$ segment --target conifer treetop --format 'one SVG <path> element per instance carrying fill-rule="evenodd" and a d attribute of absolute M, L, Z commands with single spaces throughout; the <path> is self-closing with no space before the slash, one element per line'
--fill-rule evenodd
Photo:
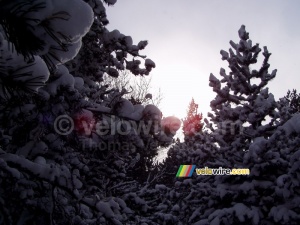
<path fill-rule="evenodd" d="M 221 80 L 217 79 L 213 74 L 210 73 L 209 84 L 218 95 L 216 99 L 211 102 L 212 108 L 216 108 L 220 104 L 227 102 L 232 102 L 236 104 L 240 103 L 242 101 L 252 101 L 267 84 L 271 80 L 275 78 L 277 70 L 276 69 L 269 73 L 268 70 L 270 66 L 268 61 L 271 54 L 266 47 L 263 47 L 263 52 L 262 54 L 264 58 L 261 68 L 258 70 L 250 68 L 250 65 L 257 63 L 258 54 L 262 51 L 258 44 L 253 45 L 251 40 L 249 38 L 249 33 L 246 32 L 244 24 L 242 25 L 238 32 L 240 39 L 239 43 L 229 42 L 231 46 L 228 52 L 224 50 L 221 50 L 222 60 L 226 60 L 228 62 L 228 66 L 231 71 L 229 74 L 226 74 L 226 70 L 223 68 L 220 69 L 220 74 L 223 79 Z M 259 83 L 252 82 L 252 78 L 258 78 Z M 221 84 L 226 82 L 227 86 Z"/>
<path fill-rule="evenodd" d="M 240 39 L 238 43 L 230 41 L 230 47 L 228 51 L 222 50 L 220 52 L 222 59 L 228 61 L 229 73 L 223 68 L 220 69 L 221 80 L 211 73 L 209 79 L 209 84 L 217 95 L 210 103 L 213 113 L 209 113 L 208 115 L 216 126 L 214 129 L 212 125 L 207 122 L 209 128 L 218 133 L 222 133 L 223 138 L 218 136 L 219 142 L 223 145 L 230 144 L 238 134 L 243 134 L 243 138 L 258 136 L 266 130 L 272 130 L 276 119 L 276 103 L 273 94 L 269 93 L 267 86 L 268 82 L 275 78 L 277 70 L 275 69 L 269 74 L 269 60 L 271 54 L 265 46 L 262 51 L 258 44 L 253 45 L 248 33 L 243 24 L 238 31 L 238 34 Z M 253 67 L 258 61 L 258 57 L 261 52 L 263 57 L 262 64 L 258 70 Z M 265 121 L 268 116 L 272 118 L 270 123 L 265 126 L 262 126 L 263 121 Z"/>

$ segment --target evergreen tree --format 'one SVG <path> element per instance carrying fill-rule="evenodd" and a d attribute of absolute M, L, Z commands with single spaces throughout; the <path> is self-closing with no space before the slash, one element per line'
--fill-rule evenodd
<path fill-rule="evenodd" d="M 199 114 L 198 111 L 198 104 L 195 103 L 193 97 L 190 103 L 187 111 L 187 115 L 185 119 L 183 121 L 183 132 L 185 136 L 189 137 L 194 135 L 202 130 L 203 125 L 201 122 L 202 118 L 202 114 Z"/>
<path fill-rule="evenodd" d="M 296 113 L 300 111 L 300 94 L 296 92 L 298 91 L 295 89 L 293 89 L 293 91 L 288 90 L 287 95 L 286 93 L 285 99 L 288 101 L 291 111 L 292 114 Z"/>
<path fill-rule="evenodd" d="M 105 27 L 108 22 L 103 2 L 111 6 L 117 0 L 67 0 L 10 1 L 2 0 L 0 4 L 0 207 L 0 224 L 203 224 L 299 224 L 299 190 L 300 164 L 299 159 L 300 133 L 299 114 L 294 111 L 291 96 L 276 102 L 266 87 L 267 83 L 276 76 L 276 71 L 268 72 L 270 54 L 265 46 L 263 52 L 264 60 L 260 70 L 251 69 L 250 65 L 255 64 L 261 50 L 258 44 L 253 46 L 244 25 L 239 30 L 240 43 L 230 42 L 232 49 L 221 51 L 222 59 L 228 61 L 230 70 L 229 75 L 221 68 L 221 81 L 211 74 L 210 83 L 217 95 L 211 103 L 213 113 L 209 114 L 211 121 L 205 120 L 208 129 L 196 133 L 185 143 L 177 143 L 171 148 L 166 161 L 157 167 L 153 166 L 153 160 L 159 146 L 169 145 L 180 125 L 177 118 L 169 117 L 162 119 L 162 113 L 156 106 L 136 104 L 125 98 L 128 90 L 117 90 L 103 83 L 104 73 L 117 78 L 120 71 L 127 69 L 135 75 L 147 75 L 156 65 L 139 52 L 148 44 L 144 40 L 134 45 L 131 37 L 122 34 L 116 30 L 110 32 Z M 193 164 L 201 167 L 250 168 L 250 176 L 198 176 L 194 173 L 191 178 L 176 178 L 176 172 L 181 164 Z M 190 111 L 192 115 L 197 115 L 197 107 L 194 103 Z M 140 67 L 142 59 L 145 67 Z"/>
<path fill-rule="evenodd" d="M 258 44 L 253 45 L 249 38 L 249 34 L 245 31 L 245 26 L 241 26 L 238 32 L 240 40 L 237 44 L 230 40 L 231 47 L 228 52 L 221 50 L 222 60 L 227 60 L 230 71 L 228 75 L 225 69 L 220 68 L 221 81 L 210 73 L 209 84 L 217 94 L 216 98 L 211 103 L 211 107 L 214 112 L 208 115 L 215 126 L 206 122 L 214 134 L 217 143 L 221 146 L 225 148 L 237 150 L 246 150 L 253 139 L 262 135 L 266 137 L 271 136 L 277 125 L 276 122 L 278 109 L 273 94 L 269 93 L 267 86 L 268 82 L 276 77 L 276 69 L 269 73 L 268 70 L 270 66 L 268 62 L 271 55 L 265 46 L 262 54 L 264 58 L 261 67 L 257 70 L 249 67 L 257 62 L 258 55 L 261 51 Z"/>
<path fill-rule="evenodd" d="M 138 220 L 121 197 L 126 193 L 136 192 L 139 185 L 138 181 L 143 182 L 148 171 L 153 169 L 152 160 L 157 153 L 157 146 L 170 144 L 170 139 L 161 130 L 162 112 L 154 105 L 134 105 L 123 97 L 127 90 L 118 91 L 101 84 L 104 72 L 117 78 L 119 70 L 127 69 L 136 75 L 147 75 L 155 65 L 153 61 L 144 57 L 139 53 L 147 44 L 144 40 L 137 45 L 133 45 L 131 37 L 123 35 L 117 30 L 110 32 L 104 27 L 108 22 L 103 1 L 94 1 L 70 0 L 62 2 L 58 0 L 22 1 L 1 1 L 0 56 L 0 210 L 0 224 L 120 224 L 131 223 L 136 224 Z M 145 68 L 140 68 L 138 57 L 145 61 Z M 105 0 L 106 4 L 113 4 L 117 1 Z"/>
<path fill-rule="evenodd" d="M 252 72 L 248 71 L 250 62 L 256 62 L 253 58 L 258 56 L 259 50 L 258 45 L 252 46 L 244 25 L 239 31 L 240 41 L 238 45 L 230 41 L 236 52 L 230 49 L 230 55 L 221 50 L 222 57 L 228 61 L 231 71 L 228 76 L 222 68 L 221 71 L 222 81 L 211 75 L 210 84 L 218 95 L 211 103 L 214 114 L 210 114 L 212 121 L 206 123 L 211 131 L 196 135 L 192 142 L 178 143 L 169 150 L 168 155 L 161 168 L 165 168 L 164 173 L 156 184 L 154 193 L 163 201 L 157 206 L 154 220 L 160 223 L 193 224 L 279 224 L 298 224 L 300 220 L 299 213 L 299 183 L 298 179 L 300 175 L 299 152 L 300 141 L 299 136 L 300 131 L 299 114 L 292 114 L 286 101 L 275 102 L 273 95 L 266 90 L 266 83 L 275 76 L 275 72 L 268 74 L 267 70 L 269 66 L 267 62 L 270 55 L 264 47 L 264 55 L 265 59 L 260 70 L 254 73 L 261 83 L 251 84 Z M 193 164 L 200 168 L 206 167 L 211 168 L 246 168 L 250 169 L 250 175 L 231 176 L 219 175 L 199 175 L 193 174 L 191 178 L 174 178 L 178 169 L 181 164 Z M 225 129 L 228 122 L 239 127 L 229 127 L 229 132 Z M 268 114 L 271 119 L 263 123 Z"/>

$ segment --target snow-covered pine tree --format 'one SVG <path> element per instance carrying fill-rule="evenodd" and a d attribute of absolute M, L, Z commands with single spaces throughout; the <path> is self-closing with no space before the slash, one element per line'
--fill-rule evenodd
<path fill-rule="evenodd" d="M 261 51 L 258 44 L 253 45 L 243 24 L 238 32 L 240 40 L 237 44 L 230 40 L 231 48 L 227 51 L 221 50 L 222 60 L 227 60 L 230 71 L 228 75 L 225 69 L 220 68 L 221 81 L 210 73 L 209 84 L 217 95 L 215 99 L 211 102 L 211 107 L 214 113 L 209 113 L 208 115 L 215 126 L 206 122 L 211 129 L 218 144 L 223 147 L 237 151 L 246 150 L 253 139 L 262 135 L 266 137 L 270 136 L 278 124 L 276 123 L 277 115 L 276 103 L 273 94 L 269 93 L 267 86 L 268 82 L 276 76 L 276 69 L 270 73 L 268 72 L 270 65 L 268 62 L 271 55 L 265 46 L 263 49 L 263 58 L 261 67 L 258 69 L 254 69 L 254 64 L 257 63 L 259 54 Z"/>
<path fill-rule="evenodd" d="M 62 64 L 71 59 L 77 54 L 81 44 L 81 39 L 89 29 L 93 20 L 93 12 L 87 4 L 80 0 L 72 1 L 72 8 L 68 4 L 53 0 L 54 1 L 1 1 L 1 50 L 0 59 L 1 63 L 0 102 L 1 111 L 0 115 L 1 125 L 1 182 L 0 192 L 1 204 L 1 223 L 6 224 L 49 224 L 55 221 L 67 221 L 72 212 L 67 210 L 66 206 L 69 196 L 76 196 L 74 191 L 81 188 L 82 183 L 79 179 L 79 168 L 85 165 L 78 160 L 77 166 L 73 167 L 71 162 L 75 162 L 78 154 L 71 147 L 63 144 L 67 141 L 66 137 L 59 137 L 52 127 L 55 117 L 65 113 L 72 103 L 79 98 L 74 91 L 74 79 L 68 72 Z M 55 212 L 66 213 L 66 218 L 59 218 Z M 64 88 L 66 90 L 65 94 L 61 94 Z M 62 200 L 65 204 L 59 204 Z M 74 96 L 67 102 L 72 95 Z"/>
<path fill-rule="evenodd" d="M 210 168 L 250 168 L 250 176 L 198 176 L 194 175 L 190 178 L 175 178 L 175 168 L 166 172 L 151 191 L 163 202 L 156 207 L 153 220 L 163 223 L 190 224 L 202 225 L 207 224 L 298 224 L 300 220 L 299 213 L 299 180 L 300 174 L 299 153 L 300 141 L 299 136 L 300 130 L 299 113 L 291 114 L 284 102 L 274 104 L 274 98 L 265 90 L 261 90 L 264 85 L 256 84 L 251 92 L 247 92 L 250 96 L 231 93 L 227 91 L 233 87 L 238 90 L 243 90 L 245 83 L 233 81 L 243 74 L 226 76 L 221 69 L 224 79 L 220 81 L 211 75 L 210 84 L 218 94 L 212 105 L 215 115 L 211 117 L 217 123 L 240 120 L 246 123 L 243 131 L 235 134 L 215 131 L 224 127 L 213 129 L 213 125 L 206 122 L 212 128 L 212 132 L 205 135 L 205 129 L 199 142 L 195 139 L 194 143 L 179 143 L 171 148 L 162 168 L 170 168 L 174 165 L 187 164 L 194 164 L 199 168 L 206 166 Z M 241 42 L 251 43 L 243 25 L 239 31 Z M 265 58 L 261 70 L 264 77 L 273 77 L 266 72 L 269 66 L 266 62 L 269 55 L 265 52 Z M 244 142 L 244 131 L 253 131 L 250 142 Z M 275 115 L 266 124 L 262 124 L 264 115 Z M 205 148 L 210 144 L 212 151 L 209 158 Z M 207 137 L 211 137 L 206 139 L 206 146 L 200 141 Z M 261 78 L 262 83 L 268 82 L 267 78 Z M 229 59 L 226 53 L 221 52 L 222 56 Z M 221 81 L 228 85 L 222 87 Z M 241 117 L 236 118 L 237 111 Z M 240 114 L 245 111 L 249 114 Z M 214 143 L 218 142 L 217 148 Z M 241 96 L 243 101 L 239 102 Z M 246 84 L 250 82 L 246 79 Z"/>
<path fill-rule="evenodd" d="M 137 172 L 137 163 L 142 160 L 147 163 L 139 165 L 140 170 L 151 167 L 150 163 L 157 151 L 156 147 L 171 141 L 160 131 L 161 111 L 153 105 L 141 106 L 134 106 L 127 100 L 122 97 L 127 90 L 117 91 L 101 84 L 103 73 L 118 77 L 118 70 L 128 69 L 136 75 L 147 75 L 155 65 L 151 59 L 145 59 L 145 68 L 141 69 L 136 57 L 140 56 L 139 51 L 146 46 L 146 41 L 133 46 L 131 37 L 123 35 L 117 31 L 110 32 L 104 27 L 107 22 L 104 4 L 99 0 L 94 1 L 70 0 L 66 1 L 54 0 L 20 1 L 1 1 L 0 58 L 0 222 L 4 224 L 124 224 L 128 222 L 137 223 L 134 213 L 120 197 L 126 192 L 135 192 L 138 185 L 137 177 L 142 176 Z M 105 124 L 105 135 L 97 128 L 96 123 Z M 113 4 L 117 1 L 105 0 L 106 4 Z M 128 52 L 134 59 L 126 58 Z M 138 131 L 139 127 L 147 130 Z"/>
<path fill-rule="evenodd" d="M 268 93 L 266 86 L 269 80 L 275 78 L 276 70 L 269 74 L 268 70 L 269 66 L 268 61 L 270 54 L 265 46 L 263 54 L 264 58 L 262 67 L 258 71 L 249 69 L 249 64 L 254 64 L 260 51 L 258 45 L 252 46 L 248 34 L 245 30 L 245 26 L 241 26 L 239 32 L 240 42 L 237 44 L 231 41 L 231 46 L 236 50 L 229 49 L 230 54 L 222 50 L 222 59 L 228 61 L 231 72 L 227 76 L 223 68 L 220 73 L 223 78 L 221 81 L 211 75 L 210 84 L 218 96 L 211 102 L 211 106 L 214 111 L 215 115 L 210 114 L 213 122 L 217 125 L 217 129 L 212 128 L 212 136 L 219 145 L 218 153 L 213 161 L 206 162 L 207 166 L 214 168 L 222 167 L 229 168 L 250 168 L 250 176 L 216 176 L 208 182 L 210 187 L 209 208 L 199 207 L 203 209 L 202 212 L 195 208 L 191 217 L 197 224 L 209 224 L 213 223 L 224 224 L 297 224 L 299 221 L 297 200 L 292 199 L 299 199 L 299 192 L 294 189 L 299 184 L 295 177 L 299 176 L 299 166 L 295 156 L 299 154 L 299 125 L 296 121 L 299 115 L 291 115 L 281 111 L 283 107 L 276 103 L 272 94 Z M 253 78 L 259 79 L 257 83 L 252 83 Z M 198 182 L 206 179 L 199 177 Z"/>

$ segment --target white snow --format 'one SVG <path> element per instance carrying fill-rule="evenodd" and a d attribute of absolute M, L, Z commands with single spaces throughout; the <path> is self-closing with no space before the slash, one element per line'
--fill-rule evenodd
<path fill-rule="evenodd" d="M 34 161 L 36 163 L 44 165 L 46 164 L 46 159 L 45 158 L 41 156 L 37 156 Z"/>
<path fill-rule="evenodd" d="M 0 32 L 0 40 L 1 44 L 0 49 L 0 64 L 4 66 L 3 71 L 10 71 L 10 74 L 5 74 L 8 76 L 13 76 L 16 83 L 22 81 L 26 84 L 26 88 L 30 89 L 30 90 L 35 92 L 48 80 L 49 76 L 49 72 L 47 67 L 44 61 L 38 56 L 34 56 L 34 63 L 28 63 L 24 61 L 24 57 L 18 54 L 15 50 L 13 52 L 10 45 L 4 38 Z M 1 87 L 2 81 L 0 84 L 0 96 L 5 97 L 6 93 L 2 91 L 5 90 Z M 25 76 L 18 76 L 22 74 Z"/>
<path fill-rule="evenodd" d="M 69 87 L 73 87 L 74 89 L 74 85 L 75 81 L 73 75 L 70 74 L 67 68 L 63 65 L 59 65 L 57 70 L 56 72 L 56 76 L 60 77 L 59 78 L 46 85 L 46 88 L 51 95 L 56 95 L 59 88 L 63 86 Z"/>
<path fill-rule="evenodd" d="M 134 111 L 134 107 L 133 105 L 129 100 L 125 99 L 120 99 L 122 100 L 118 103 L 119 105 L 117 109 L 117 112 L 119 116 L 124 117 L 130 117 L 130 116 Z"/>
<path fill-rule="evenodd" d="M 129 118 L 134 120 L 139 121 L 142 117 L 144 109 L 144 106 L 140 104 L 136 104 L 138 105 L 134 105 L 134 110 L 132 114 L 131 114 Z"/>
<path fill-rule="evenodd" d="M 113 5 L 118 1 L 116 0 L 105 0 L 105 2 L 109 5 Z"/>
<path fill-rule="evenodd" d="M 146 106 L 145 107 L 145 108 L 143 112 L 143 115 L 145 119 L 149 119 L 162 121 L 161 120 L 162 116 L 162 112 L 154 105 L 150 104 Z"/>
<path fill-rule="evenodd" d="M 156 65 L 155 64 L 152 60 L 148 58 L 148 59 L 145 60 L 145 67 L 148 68 L 155 68 Z"/>
<path fill-rule="evenodd" d="M 71 175 L 68 169 L 66 168 L 56 166 L 47 164 L 42 164 L 33 162 L 21 156 L 19 156 L 15 154 L 6 153 L 1 155 L 2 159 L 6 162 L 14 164 L 18 169 L 24 170 L 33 175 L 44 180 L 51 182 L 55 182 L 56 179 L 59 183 L 59 184 L 64 186 L 70 189 L 73 185 L 69 183 Z"/>
<path fill-rule="evenodd" d="M 94 104 L 94 107 L 92 107 L 86 108 L 89 110 L 95 112 L 109 113 L 111 110 L 111 108 L 103 106 L 99 104 Z"/>
<path fill-rule="evenodd" d="M 238 33 L 239 37 L 243 40 L 246 40 L 248 37 L 248 35 L 245 29 L 245 25 L 242 25 L 240 29 L 239 28 Z"/>
<path fill-rule="evenodd" d="M 59 0 L 52 0 L 53 5 L 54 9 L 52 13 L 53 19 L 51 20 L 51 24 L 52 30 L 53 28 L 57 34 L 61 33 L 70 38 L 72 43 L 78 42 L 81 38 L 83 36 L 89 31 L 91 25 L 94 20 L 94 16 L 93 12 L 91 8 L 88 4 L 83 1 L 79 0 L 67 0 L 63 1 Z M 55 19 L 54 14 L 56 17 L 60 16 L 66 19 Z M 65 11 L 68 15 L 60 15 Z M 69 7 L 71 3 L 72 7 Z"/>
<path fill-rule="evenodd" d="M 124 39 L 125 45 L 128 47 L 132 46 L 133 42 L 132 37 L 130 36 L 125 36 Z"/>
<path fill-rule="evenodd" d="M 59 51 L 59 53 L 57 54 L 59 61 L 52 57 L 52 61 L 57 64 L 55 65 L 63 64 L 74 58 L 78 53 L 80 49 L 82 44 L 81 40 L 76 41 L 78 42 L 74 42 L 68 46 L 67 51 Z M 60 47 L 55 44 L 51 47 L 50 51 L 55 53 L 56 52 L 59 50 L 54 50 Z"/>
<path fill-rule="evenodd" d="M 100 201 L 100 203 L 99 201 L 96 205 L 96 207 L 100 213 L 101 212 L 106 216 L 104 217 L 110 218 L 114 217 L 114 213 L 112 209 L 111 208 L 110 204 L 107 202 Z"/>
<path fill-rule="evenodd" d="M 84 80 L 80 77 L 74 77 L 74 83 L 75 81 L 74 86 L 74 87 L 80 91 L 84 86 Z"/>
<path fill-rule="evenodd" d="M 219 80 L 211 73 L 209 77 L 209 86 L 219 89 L 221 86 L 221 84 Z"/>
<path fill-rule="evenodd" d="M 118 41 L 118 40 L 121 36 L 121 34 L 119 30 L 113 30 L 113 31 L 105 33 L 104 38 L 103 36 L 103 41 L 106 43 L 113 43 Z"/>
<path fill-rule="evenodd" d="M 299 134 L 300 132 L 300 113 L 298 113 L 296 114 L 281 127 L 284 131 L 285 129 L 286 134 L 288 135 L 293 132 L 295 132 Z"/>
<path fill-rule="evenodd" d="M 276 206 L 272 207 L 272 208 L 268 216 L 271 217 L 273 217 L 275 222 L 283 224 L 287 224 L 289 222 L 290 218 L 290 217 L 294 219 L 298 218 L 299 221 L 299 215 L 295 212 L 289 209 L 287 206 L 283 205 L 278 205 L 280 206 Z"/>
<path fill-rule="evenodd" d="M 228 52 L 227 52 L 223 50 L 221 50 L 220 53 L 222 56 L 222 60 L 226 60 L 230 57 L 229 56 Z"/>
<path fill-rule="evenodd" d="M 89 30 L 94 20 L 94 14 L 90 6 L 82 0 L 67 0 L 63 1 L 59 0 L 49 0 L 40 2 L 46 4 L 43 9 L 32 11 L 28 14 L 29 18 L 34 18 L 38 20 L 28 20 L 32 27 L 31 31 L 32 31 L 34 35 L 45 42 L 43 49 L 36 55 L 45 55 L 52 60 L 52 62 L 56 65 L 66 62 L 75 57 L 79 50 L 81 45 L 81 39 Z M 58 46 L 57 40 L 61 44 L 67 44 L 66 51 L 62 51 L 61 46 Z M 55 40 L 49 33 L 49 31 L 57 38 Z M 52 55 L 54 54 L 59 60 L 58 62 Z M 24 7 L 33 7 L 29 4 Z M 34 5 L 37 1 L 33 1 Z M 48 26 L 45 28 L 45 23 Z"/>
<path fill-rule="evenodd" d="M 146 41 L 140 41 L 138 44 L 139 49 L 144 49 L 148 44 L 148 42 Z"/>

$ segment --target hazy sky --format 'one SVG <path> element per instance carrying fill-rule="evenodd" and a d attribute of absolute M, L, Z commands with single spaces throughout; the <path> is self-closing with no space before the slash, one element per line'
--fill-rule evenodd
<path fill-rule="evenodd" d="M 108 18 L 110 22 L 109 29 L 118 29 L 121 33 L 131 36 L 136 44 L 141 40 L 149 40 L 149 45 L 142 52 L 154 61 L 157 66 L 151 74 L 153 87 L 161 87 L 164 97 L 161 107 L 164 116 L 174 115 L 180 118 L 185 117 L 188 104 L 193 96 L 199 105 L 199 111 L 204 113 L 205 118 L 210 108 L 210 101 L 216 96 L 208 84 L 209 74 L 212 73 L 219 78 L 220 66 L 229 71 L 226 62 L 221 61 L 220 49 L 229 50 L 229 40 L 239 42 L 238 30 L 243 23 L 246 27 L 246 31 L 250 33 L 250 38 L 254 43 L 259 43 L 261 48 L 265 45 L 272 54 L 269 62 L 271 66 L 269 72 L 274 69 L 278 69 L 277 76 L 269 85 L 270 92 L 274 94 L 276 99 L 285 95 L 288 89 L 296 88 L 299 92 L 300 76 L 298 70 L 300 63 L 299 57 L 300 49 L 300 0 L 253 0 L 249 1 L 235 0 L 226 1 L 216 0 L 180 0 L 119 0 L 114 6 L 107 9 Z"/>

